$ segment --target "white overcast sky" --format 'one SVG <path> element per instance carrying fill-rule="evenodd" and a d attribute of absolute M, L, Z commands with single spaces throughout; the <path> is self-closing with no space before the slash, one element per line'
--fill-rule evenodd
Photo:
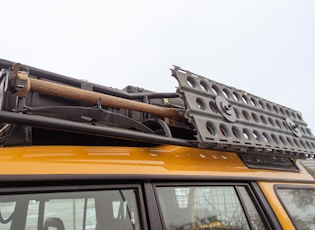
<path fill-rule="evenodd" d="M 169 68 L 176 65 L 221 83 L 241 89 L 258 96 L 296 110 L 300 111 L 314 134 L 315 130 L 315 4 L 315 0 L 263 0 L 259 1 L 247 0 L 242 1 L 232 0 L 203 1 L 199 0 L 167 0 L 146 1 L 134 0 L 97 1 L 69 0 L 32 0 L 12 1 L 1 1 L 1 58 L 21 63 L 61 74 L 120 89 L 128 85 L 133 85 L 159 92 L 174 92 L 178 82 L 170 76 Z"/>

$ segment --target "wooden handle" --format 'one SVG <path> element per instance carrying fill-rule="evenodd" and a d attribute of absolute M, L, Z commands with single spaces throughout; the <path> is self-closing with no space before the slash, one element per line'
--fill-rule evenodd
<path fill-rule="evenodd" d="M 181 117 L 179 110 L 172 108 L 167 108 L 135 101 L 113 96 L 91 91 L 89 91 L 69 86 L 36 79 L 30 77 L 30 90 L 44 94 L 60 97 L 73 100 L 83 101 L 96 104 L 100 98 L 103 106 L 107 106 L 116 108 L 127 109 L 141 112 L 148 113 L 163 117 L 166 117 L 177 120 Z"/>

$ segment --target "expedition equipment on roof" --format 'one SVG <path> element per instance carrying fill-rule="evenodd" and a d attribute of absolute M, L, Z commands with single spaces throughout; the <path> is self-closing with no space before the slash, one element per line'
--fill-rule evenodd
<path fill-rule="evenodd" d="M 170 71 L 179 83 L 176 93 L 158 93 L 131 86 L 119 90 L 71 78 L 32 67 L 0 59 L 0 229 L 7 230 L 35 229 L 40 230 L 56 229 L 61 230 L 67 229 L 98 230 L 102 229 L 167 230 L 211 230 L 315 229 L 315 139 L 299 112 L 245 92 L 205 78 L 176 66 Z"/>
<path fill-rule="evenodd" d="M 315 138 L 303 120 L 300 112 L 296 111 L 245 92 L 207 79 L 176 66 L 172 70 L 172 74 L 179 82 L 177 93 L 156 93 L 135 87 L 128 87 L 123 90 L 117 90 L 70 78 L 38 69 L 17 64 L 0 59 L 1 76 L 0 81 L 0 95 L 1 145 L 6 146 L 46 144 L 49 142 L 59 144 L 55 135 L 53 141 L 50 137 L 44 138 L 47 129 L 51 130 L 48 134 L 52 135 L 52 130 L 107 137 L 121 140 L 159 144 L 170 144 L 249 153 L 293 158 L 314 158 L 315 152 Z M 100 143 L 105 144 L 98 138 L 93 144 Z M 73 141 L 66 139 L 68 144 Z"/>

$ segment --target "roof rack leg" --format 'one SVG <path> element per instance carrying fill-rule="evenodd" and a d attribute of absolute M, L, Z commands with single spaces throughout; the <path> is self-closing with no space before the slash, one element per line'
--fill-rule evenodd
<path fill-rule="evenodd" d="M 152 130 L 159 135 L 160 135 L 168 137 L 172 137 L 172 135 L 171 131 L 169 127 L 163 120 L 155 118 L 151 118 L 153 119 L 146 120 L 143 124 Z"/>

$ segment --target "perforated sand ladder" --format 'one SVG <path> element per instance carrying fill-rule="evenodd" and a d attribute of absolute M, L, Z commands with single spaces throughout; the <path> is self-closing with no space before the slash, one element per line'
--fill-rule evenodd
<path fill-rule="evenodd" d="M 171 74 L 178 80 L 179 86 L 177 91 L 185 103 L 186 107 L 185 118 L 195 127 L 200 147 L 255 153 L 286 157 L 303 158 L 314 158 L 315 152 L 315 138 L 303 120 L 301 113 L 278 104 L 269 101 L 237 89 L 218 83 L 175 66 Z"/>

